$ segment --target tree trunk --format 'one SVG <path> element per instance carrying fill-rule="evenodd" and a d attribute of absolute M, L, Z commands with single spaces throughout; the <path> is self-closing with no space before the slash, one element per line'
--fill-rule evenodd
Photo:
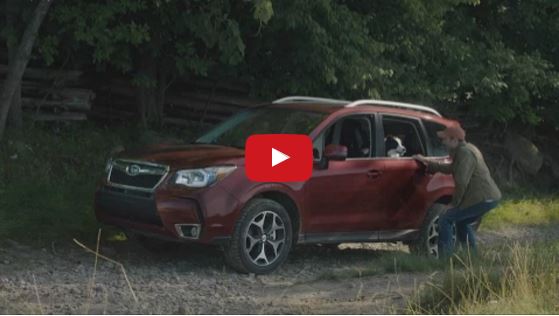
<path fill-rule="evenodd" d="M 159 121 L 157 106 L 157 82 L 158 78 L 157 73 L 157 63 L 154 58 L 152 58 L 148 55 L 142 57 L 140 68 L 141 70 L 141 74 L 144 78 L 137 87 L 137 91 L 139 110 L 142 125 L 146 127 L 155 122 Z"/>
<path fill-rule="evenodd" d="M 9 126 L 21 133 L 22 123 L 22 114 L 21 91 L 21 81 L 17 86 L 16 90 L 12 98 L 8 118 L 8 122 Z M 6 0 L 6 18 L 7 26 L 12 28 L 12 32 L 16 34 L 22 34 L 18 27 L 20 20 L 18 17 L 20 13 L 20 0 Z M 16 60 L 17 52 L 17 45 L 11 41 L 7 41 L 8 53 L 8 65 L 12 64 Z"/>
<path fill-rule="evenodd" d="M 31 53 L 39 28 L 43 21 L 51 5 L 54 0 L 40 0 L 34 12 L 31 20 L 27 26 L 16 54 L 16 59 L 10 63 L 9 69 L 6 80 L 0 94 L 0 141 L 1 141 L 4 133 L 8 111 L 9 111 L 11 102 L 16 91 L 21 82 L 22 77 L 28 62 L 31 56 Z"/>
<path fill-rule="evenodd" d="M 18 85 L 15 92 L 11 102 L 10 109 L 8 115 L 8 125 L 19 133 L 21 130 L 23 125 L 23 121 L 22 116 L 23 116 L 22 109 L 21 89 L 21 85 Z"/>
<path fill-rule="evenodd" d="M 163 109 L 165 101 L 166 87 L 168 79 L 167 73 L 162 65 L 153 57 L 147 54 L 142 57 L 140 67 L 142 75 L 148 78 L 151 82 L 148 84 L 142 84 L 136 87 L 137 91 L 137 98 L 139 114 L 141 119 L 141 122 L 144 127 L 151 125 L 159 126 L 162 122 L 163 116 Z"/>

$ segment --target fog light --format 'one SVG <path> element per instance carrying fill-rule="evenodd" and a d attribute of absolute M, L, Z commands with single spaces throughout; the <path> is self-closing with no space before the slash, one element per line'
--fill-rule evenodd
<path fill-rule="evenodd" d="M 198 239 L 200 232 L 200 225 L 198 224 L 176 224 L 175 227 L 177 231 L 177 232 L 181 238 L 192 239 Z"/>
<path fill-rule="evenodd" d="M 191 229 L 190 234 L 190 236 L 198 236 L 198 227 L 193 226 Z"/>

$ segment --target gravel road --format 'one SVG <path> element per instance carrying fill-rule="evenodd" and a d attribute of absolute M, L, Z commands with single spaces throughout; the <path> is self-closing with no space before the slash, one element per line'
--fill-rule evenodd
<path fill-rule="evenodd" d="M 120 265 L 100 259 L 95 269 L 95 256 L 71 242 L 55 243 L 49 248 L 37 249 L 9 240 L 0 241 L 0 313 L 40 313 L 151 314 L 239 314 L 318 313 L 338 314 L 389 313 L 401 312 L 407 297 L 422 283 L 433 277 L 424 273 L 401 273 L 335 280 L 324 278 L 325 273 L 348 268 L 358 268 L 372 264 L 386 253 L 408 252 L 407 246 L 399 244 L 343 244 L 338 248 L 314 246 L 299 246 L 291 253 L 287 263 L 271 275 L 259 276 L 238 274 L 225 266 L 220 249 L 190 245 L 174 245 L 153 253 L 133 241 L 103 242 L 100 253 L 121 263 L 125 270 L 128 282 Z M 524 240 L 530 231 L 517 230 L 481 233 L 481 246 L 512 240 Z M 557 237 L 557 227 L 553 230 Z"/>

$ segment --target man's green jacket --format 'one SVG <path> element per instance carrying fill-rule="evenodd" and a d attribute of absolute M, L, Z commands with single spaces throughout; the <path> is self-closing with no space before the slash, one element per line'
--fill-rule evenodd
<path fill-rule="evenodd" d="M 475 204 L 489 200 L 500 200 L 502 196 L 500 191 L 493 179 L 481 153 L 478 148 L 471 144 L 466 142 L 460 142 L 459 146 L 450 153 L 452 159 L 452 163 L 448 164 L 437 162 L 428 162 L 428 172 L 434 173 L 439 172 L 453 175 L 455 183 L 455 190 L 451 204 L 452 207 L 465 208 L 469 207 Z"/>

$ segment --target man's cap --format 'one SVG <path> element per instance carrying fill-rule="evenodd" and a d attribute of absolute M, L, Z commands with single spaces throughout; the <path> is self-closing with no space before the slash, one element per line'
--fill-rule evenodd
<path fill-rule="evenodd" d="M 465 140 L 466 133 L 465 132 L 463 128 L 461 127 L 459 122 L 454 121 L 454 122 L 447 126 L 444 130 L 440 131 L 437 132 L 437 136 L 440 138 L 448 137 L 451 138 L 455 138 L 462 141 Z"/>

